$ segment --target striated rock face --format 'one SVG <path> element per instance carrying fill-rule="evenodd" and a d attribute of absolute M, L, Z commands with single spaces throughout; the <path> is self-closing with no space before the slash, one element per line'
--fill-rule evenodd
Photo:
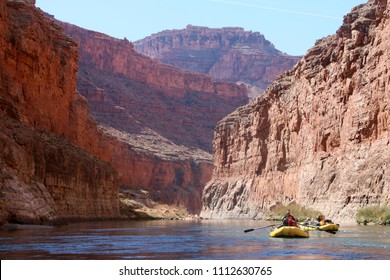
<path fill-rule="evenodd" d="M 390 118 L 389 114 L 390 48 L 388 39 L 390 34 L 389 0 L 370 0 L 367 4 L 359 6 L 344 18 L 344 22 L 336 34 L 318 41 L 291 71 L 284 74 L 271 85 L 264 96 L 230 114 L 219 123 L 214 137 L 215 163 L 213 178 L 204 190 L 202 216 L 218 218 L 260 217 L 277 203 L 287 204 L 293 201 L 321 211 L 331 218 L 342 220 L 353 220 L 358 208 L 370 205 L 387 205 L 390 200 Z"/>
<path fill-rule="evenodd" d="M 39 129 L 51 131 L 69 138 L 71 134 L 70 113 L 69 109 L 75 96 L 74 92 L 76 83 L 75 75 L 77 71 L 77 45 L 57 27 L 45 21 L 43 17 L 31 7 L 15 1 L 8 2 L 4 1 L 5 11 L 1 37 L 2 47 L 0 51 L 2 67 L 1 83 L 2 91 L 1 97 L 2 103 L 2 112 L 21 121 L 28 126 L 33 126 Z M 53 109 L 47 108 L 50 103 Z M 42 43 L 41 39 L 47 41 Z"/>
<path fill-rule="evenodd" d="M 119 40 L 100 33 L 90 31 L 68 24 L 63 24 L 66 32 L 80 43 L 80 68 L 78 74 L 78 88 L 81 94 L 87 98 L 96 117 L 101 122 L 132 133 L 138 133 L 143 126 L 147 126 L 154 131 L 178 145 L 194 147 L 210 152 L 212 148 L 211 142 L 214 127 L 218 120 L 239 106 L 245 104 L 248 100 L 245 86 L 228 83 L 216 82 L 209 76 L 183 70 L 170 66 L 161 64 L 135 52 L 132 44 L 125 40 Z M 109 119 L 115 119 L 114 123 Z"/>
<path fill-rule="evenodd" d="M 258 32 L 248 32 L 241 28 L 211 28 L 194 26 L 188 25 L 185 29 L 179 30 L 169 30 L 158 33 L 144 39 L 134 42 L 135 49 L 139 52 L 143 54 L 167 64 L 175 65 L 183 69 L 187 69 L 210 75 L 218 80 L 233 82 L 243 82 L 260 88 L 264 90 L 278 75 L 291 68 L 300 59 L 297 57 L 293 57 L 279 51 Z"/>
<path fill-rule="evenodd" d="M 40 132 L 32 128 L 27 127 L 13 119 L 0 116 L 0 190 L 1 196 L 0 219 L 2 223 L 7 222 L 37 224 L 52 224 L 78 220 L 115 218 L 119 217 L 117 180 L 114 171 L 110 165 L 99 160 L 79 148 L 75 147 L 58 135 L 45 132 Z"/>
<path fill-rule="evenodd" d="M 103 131 L 123 144 L 118 145 L 110 142 L 108 146 L 111 150 L 111 162 L 118 172 L 120 183 L 131 188 L 135 187 L 147 190 L 156 201 L 180 206 L 188 209 L 190 213 L 199 213 L 201 209 L 201 196 L 204 185 L 210 180 L 212 171 L 212 161 L 211 157 L 213 130 L 217 121 L 248 100 L 245 86 L 221 82 L 214 82 L 211 77 L 161 64 L 135 52 L 132 44 L 125 40 L 118 40 L 100 33 L 90 31 L 65 23 L 60 23 L 68 34 L 79 43 L 80 51 L 77 88 L 81 94 L 87 98 L 90 108 Z"/>
<path fill-rule="evenodd" d="M 98 132 L 96 124 L 89 117 L 85 99 L 75 93 L 77 64 L 77 45 L 56 25 L 47 19 L 32 5 L 34 1 L 10 1 L 0 0 L 0 177 L 0 224 L 7 222 L 34 223 L 55 223 L 64 221 L 86 219 L 117 218 L 119 214 L 118 193 L 118 184 L 115 170 L 110 165 L 99 160 L 77 147 L 82 147 L 88 150 L 99 150 L 103 156 L 103 149 L 96 146 L 103 134 Z"/>
<path fill-rule="evenodd" d="M 201 196 L 204 185 L 210 180 L 212 171 L 211 155 L 201 150 L 188 148 L 176 145 L 167 139 L 144 126 L 138 134 L 134 134 L 119 130 L 106 125 L 100 125 L 101 129 L 113 139 L 106 146 L 112 150 L 112 164 L 118 172 L 119 180 L 123 191 L 127 188 L 144 190 L 148 192 L 150 198 L 157 202 L 181 207 L 186 209 L 193 214 L 199 214 L 201 207 Z"/>

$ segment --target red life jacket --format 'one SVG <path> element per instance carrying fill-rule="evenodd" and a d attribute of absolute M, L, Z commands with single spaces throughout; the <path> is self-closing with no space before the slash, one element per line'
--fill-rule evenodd
<path fill-rule="evenodd" d="M 294 220 L 293 219 L 291 215 L 289 215 L 287 219 L 287 222 L 288 226 L 297 226 L 297 222 Z"/>

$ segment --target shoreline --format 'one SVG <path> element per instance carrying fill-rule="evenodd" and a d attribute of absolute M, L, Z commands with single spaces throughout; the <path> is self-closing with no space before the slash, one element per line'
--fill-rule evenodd
<path fill-rule="evenodd" d="M 142 218 L 130 219 L 126 217 L 113 219 L 89 219 L 73 220 L 65 222 L 53 224 L 32 224 L 10 223 L 6 223 L 0 226 L 0 230 L 15 230 L 34 229 L 38 229 L 51 228 L 76 224 L 92 222 L 119 222 L 128 221 L 128 222 L 157 221 L 217 221 L 215 222 L 222 221 L 242 221 L 265 222 L 281 222 L 281 221 L 262 219 L 205 219 L 200 217 L 196 215 L 190 215 L 186 217 L 156 217 Z M 342 229 L 342 227 L 359 226 L 365 226 L 369 227 L 374 226 L 387 226 L 389 225 L 377 224 L 373 223 L 361 224 L 354 222 L 348 221 L 350 222 L 344 222 L 338 223 Z"/>

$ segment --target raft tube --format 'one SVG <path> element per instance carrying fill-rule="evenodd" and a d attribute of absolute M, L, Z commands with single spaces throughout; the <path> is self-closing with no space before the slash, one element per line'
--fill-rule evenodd
<path fill-rule="evenodd" d="M 310 225 L 300 224 L 299 226 L 302 230 L 309 231 L 318 231 L 316 230 L 323 231 L 338 231 L 339 227 L 339 225 L 337 224 L 330 223 L 320 226 Z"/>
<path fill-rule="evenodd" d="M 284 226 L 277 228 L 270 232 L 270 237 L 279 237 L 298 238 L 307 238 L 309 237 L 309 233 L 306 231 L 298 227 L 290 226 Z"/>

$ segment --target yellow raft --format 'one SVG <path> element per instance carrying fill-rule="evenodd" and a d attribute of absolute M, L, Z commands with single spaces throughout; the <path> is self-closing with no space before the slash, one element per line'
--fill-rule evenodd
<path fill-rule="evenodd" d="M 337 224 L 331 223 L 330 223 L 323 225 L 319 226 L 319 230 L 326 231 L 338 231 L 339 227 L 339 225 Z"/>
<path fill-rule="evenodd" d="M 323 231 L 338 231 L 339 227 L 340 226 L 338 224 L 330 223 L 324 225 L 318 226 L 311 225 L 299 224 L 299 226 L 302 230 L 309 231 L 314 231 L 318 230 Z"/>
<path fill-rule="evenodd" d="M 306 231 L 298 227 L 290 226 L 284 226 L 277 228 L 270 232 L 270 237 L 286 237 L 293 238 L 291 237 L 298 238 L 307 238 L 309 237 L 309 233 Z"/>

